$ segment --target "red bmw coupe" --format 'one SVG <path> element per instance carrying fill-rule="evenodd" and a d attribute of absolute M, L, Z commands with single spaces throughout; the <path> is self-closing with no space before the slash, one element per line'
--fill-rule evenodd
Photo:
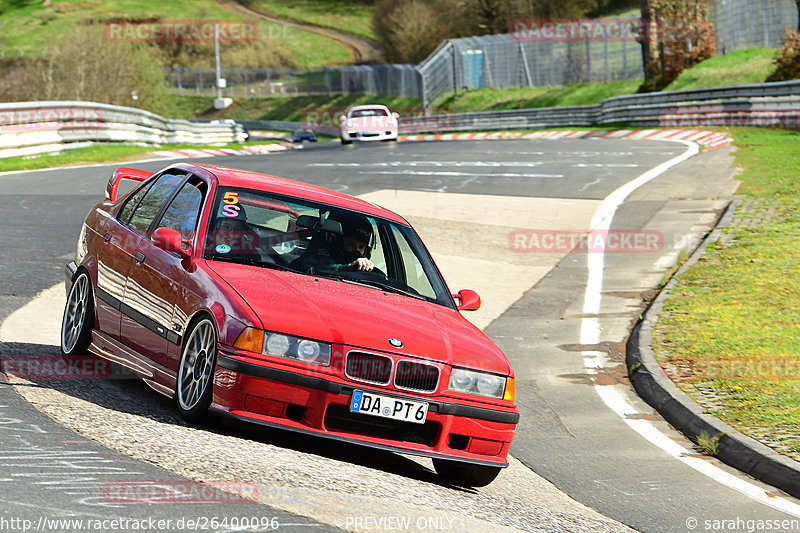
<path fill-rule="evenodd" d="M 156 173 L 120 167 L 109 180 L 105 199 L 89 212 L 78 238 L 76 260 L 66 265 L 67 302 L 61 330 L 61 349 L 65 356 L 89 352 L 130 368 L 156 391 L 174 399 L 179 413 L 189 421 L 200 421 L 210 412 L 242 421 L 432 458 L 438 474 L 449 483 L 479 487 L 490 483 L 505 465 L 519 416 L 514 400 L 514 372 L 501 350 L 459 313 L 480 307 L 479 295 L 467 289 L 452 295 L 418 235 L 401 216 L 366 201 L 307 184 L 251 172 L 206 165 L 176 164 Z M 126 194 L 118 194 L 121 180 L 141 182 Z"/>

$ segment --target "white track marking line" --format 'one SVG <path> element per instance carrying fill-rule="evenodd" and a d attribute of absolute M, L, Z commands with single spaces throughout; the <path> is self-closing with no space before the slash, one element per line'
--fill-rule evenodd
<path fill-rule="evenodd" d="M 598 395 L 608 407 L 624 420 L 627 425 L 647 440 L 684 464 L 726 486 L 742 493 L 766 505 L 800 518 L 800 506 L 788 500 L 768 494 L 766 490 L 718 467 L 704 459 L 692 456 L 694 452 L 676 443 L 647 420 L 627 418 L 641 413 L 635 407 L 631 406 L 613 386 L 595 384 L 594 388 Z M 604 199 L 594 214 L 590 227 L 592 231 L 609 230 L 617 209 L 631 193 L 674 166 L 688 159 L 699 152 L 699 146 L 695 143 L 682 140 L 665 140 L 663 141 L 676 142 L 686 145 L 687 149 L 684 153 L 657 166 L 617 189 Z M 600 322 L 597 316 L 600 310 L 605 254 L 601 251 L 588 254 L 589 274 L 585 293 L 580 337 L 582 345 L 594 345 L 600 341 Z M 588 374 L 595 374 L 608 358 L 606 353 L 595 351 L 583 351 L 584 366 Z"/>
<path fill-rule="evenodd" d="M 534 178 L 557 179 L 564 178 L 564 175 L 556 174 L 524 173 L 467 173 L 452 171 L 426 171 L 404 170 L 398 170 L 396 171 L 359 171 L 358 174 L 375 175 L 399 175 L 404 176 L 408 175 L 431 176 L 454 177 L 475 177 L 496 178 L 500 177 L 515 178 Z"/>

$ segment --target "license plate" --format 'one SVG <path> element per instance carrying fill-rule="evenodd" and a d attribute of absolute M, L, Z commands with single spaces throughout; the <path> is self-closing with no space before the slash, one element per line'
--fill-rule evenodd
<path fill-rule="evenodd" d="M 385 396 L 359 390 L 355 390 L 350 404 L 350 411 L 356 413 L 364 414 L 408 422 L 421 424 L 425 422 L 428 408 L 428 403 L 408 400 Z"/>

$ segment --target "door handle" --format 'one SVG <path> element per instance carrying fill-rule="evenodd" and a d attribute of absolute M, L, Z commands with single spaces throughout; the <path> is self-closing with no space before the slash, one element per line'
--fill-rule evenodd
<path fill-rule="evenodd" d="M 142 264 L 145 260 L 146 259 L 146 255 L 144 253 L 140 252 L 138 252 L 135 257 L 137 265 L 138 265 Z"/>
<path fill-rule="evenodd" d="M 106 232 L 103 237 L 104 244 L 107 245 L 111 242 L 113 235 L 110 231 L 108 232 Z"/>

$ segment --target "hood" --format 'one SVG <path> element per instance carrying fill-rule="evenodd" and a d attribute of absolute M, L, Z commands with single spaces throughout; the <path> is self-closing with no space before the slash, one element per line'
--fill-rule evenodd
<path fill-rule="evenodd" d="M 393 126 L 393 121 L 389 120 L 389 117 L 384 116 L 363 117 L 351 118 L 346 121 L 351 124 L 348 128 L 361 131 L 383 131 Z"/>
<path fill-rule="evenodd" d="M 362 349 L 421 357 L 448 364 L 506 375 L 510 374 L 510 365 L 504 354 L 490 339 L 455 310 L 431 302 L 331 279 L 226 262 L 208 262 L 209 266 L 241 295 L 262 321 L 264 329 Z M 399 339 L 405 346 L 396 350 L 387 342 L 391 338 Z"/>

